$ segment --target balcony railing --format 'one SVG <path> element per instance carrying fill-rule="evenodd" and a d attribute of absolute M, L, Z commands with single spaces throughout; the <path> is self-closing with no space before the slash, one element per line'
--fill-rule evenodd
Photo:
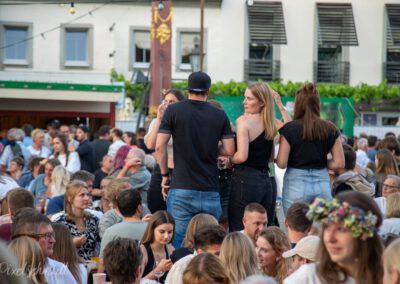
<path fill-rule="evenodd" d="M 277 80 L 280 79 L 280 60 L 273 60 L 251 59 L 246 59 L 244 66 L 244 73 L 245 81 L 256 81 L 260 80 L 267 81 Z"/>
<path fill-rule="evenodd" d="M 383 63 L 383 78 L 387 80 L 388 83 L 393 84 L 400 84 L 400 61 L 393 61 L 389 62 Z"/>
<path fill-rule="evenodd" d="M 349 84 L 349 72 L 350 66 L 349 62 L 321 61 L 315 61 L 314 64 L 314 81 L 320 83 L 332 83 L 345 84 Z"/>

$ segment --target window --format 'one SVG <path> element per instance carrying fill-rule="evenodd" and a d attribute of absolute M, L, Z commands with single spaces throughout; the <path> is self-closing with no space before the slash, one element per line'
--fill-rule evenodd
<path fill-rule="evenodd" d="M 358 41 L 354 19 L 352 7 L 351 3 L 317 3 L 317 15 L 318 29 L 317 40 L 318 46 L 317 55 L 317 59 L 314 63 L 314 81 L 319 82 L 349 84 L 350 64 L 347 59 L 348 51 L 348 46 L 358 46 Z"/>
<path fill-rule="evenodd" d="M 62 31 L 62 65 L 67 68 L 72 68 L 76 67 L 81 68 L 86 68 L 91 67 L 92 63 L 92 27 L 65 27 Z"/>
<path fill-rule="evenodd" d="M 150 32 L 147 30 L 132 30 L 132 58 L 131 62 L 132 62 L 134 68 L 149 68 L 151 49 L 151 45 Z"/>
<path fill-rule="evenodd" d="M 248 30 L 249 42 L 249 56 L 244 62 L 244 77 L 245 81 L 252 81 L 263 80 L 268 81 L 280 79 L 279 45 L 287 44 L 284 16 L 282 4 L 281 2 L 269 1 L 253 1 L 252 5 L 246 5 L 247 9 Z"/>
<path fill-rule="evenodd" d="M 195 48 L 199 50 L 200 44 L 200 33 L 196 31 L 178 31 L 178 35 L 177 62 L 178 69 L 186 71 L 187 70 L 191 70 L 190 56 Z M 206 32 L 204 32 L 204 36 L 203 53 L 206 55 L 207 52 L 206 49 L 207 44 L 206 43 Z M 204 64 L 203 68 L 206 69 L 206 56 L 204 58 Z"/>
<path fill-rule="evenodd" d="M 12 23 L 6 23 L 1 25 L 1 41 L 0 45 L 7 47 L 2 50 L 2 63 L 5 65 L 30 66 L 31 62 L 32 54 L 31 56 L 32 42 L 29 38 L 32 34 L 32 28 L 30 24 Z"/>
<path fill-rule="evenodd" d="M 391 84 L 400 84 L 400 20 L 400 4 L 386 4 L 386 61 L 384 64 L 384 78 Z"/>

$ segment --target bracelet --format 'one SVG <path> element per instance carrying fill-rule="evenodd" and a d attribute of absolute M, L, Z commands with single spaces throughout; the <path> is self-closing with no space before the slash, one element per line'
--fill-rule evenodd
<path fill-rule="evenodd" d="M 163 174 L 161 173 L 162 178 L 163 177 L 169 177 L 169 172 Z"/>

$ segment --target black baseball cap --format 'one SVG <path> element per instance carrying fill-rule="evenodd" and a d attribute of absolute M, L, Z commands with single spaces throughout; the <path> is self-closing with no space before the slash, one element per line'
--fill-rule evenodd
<path fill-rule="evenodd" d="M 188 82 L 188 86 L 186 89 L 190 91 L 199 92 L 203 92 L 209 90 L 211 85 L 211 78 L 206 73 L 198 71 L 199 72 L 194 72 L 189 75 Z"/>
<path fill-rule="evenodd" d="M 88 126 L 86 125 L 82 125 L 84 124 L 80 125 L 77 127 L 77 128 L 82 130 L 83 132 L 88 133 L 90 132 L 90 130 Z"/>

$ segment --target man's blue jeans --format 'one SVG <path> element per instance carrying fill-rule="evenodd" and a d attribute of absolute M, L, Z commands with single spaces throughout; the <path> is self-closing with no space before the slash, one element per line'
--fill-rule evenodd
<path fill-rule="evenodd" d="M 169 190 L 167 200 L 167 210 L 173 217 L 175 221 L 175 231 L 173 245 L 176 248 L 181 247 L 186 231 L 189 222 L 194 215 L 201 213 L 206 213 L 214 216 L 218 220 L 222 213 L 219 192 L 213 192 L 193 190 L 183 189 L 178 189 L 174 188 Z"/>

